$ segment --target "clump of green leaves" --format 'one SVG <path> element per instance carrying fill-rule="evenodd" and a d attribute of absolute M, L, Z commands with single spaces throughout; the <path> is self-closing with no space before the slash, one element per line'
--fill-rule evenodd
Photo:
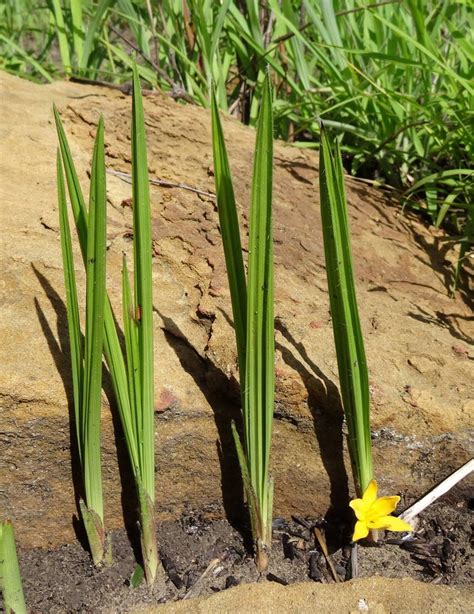
<path fill-rule="evenodd" d="M 114 316 L 109 299 L 105 300 L 104 323 L 104 350 L 107 364 L 110 372 L 128 452 L 137 490 L 143 562 L 143 569 L 148 583 L 153 583 L 158 567 L 154 506 L 155 494 L 154 443 L 154 375 L 152 281 L 152 245 L 148 174 L 143 107 L 138 73 L 135 68 L 133 81 L 132 144 L 133 222 L 134 232 L 134 280 L 132 293 L 125 258 L 122 275 L 123 299 L 123 315 L 125 338 L 125 356 L 122 350 Z M 84 261 L 87 269 L 89 235 L 93 230 L 92 219 L 85 207 L 83 196 L 65 133 L 58 113 L 55 109 L 55 117 L 61 152 L 76 229 Z"/>
<path fill-rule="evenodd" d="M 99 565 L 107 555 L 107 548 L 104 522 L 100 450 L 100 428 L 103 342 L 106 269 L 106 195 L 103 121 L 100 117 L 93 154 L 88 215 L 88 231 L 85 244 L 86 294 L 85 332 L 82 338 L 71 236 L 69 225 L 64 180 L 59 153 L 57 157 L 57 180 L 61 243 L 67 302 L 67 311 L 70 345 L 76 433 L 84 490 L 84 499 L 80 500 L 81 513 L 94 563 Z"/>
<path fill-rule="evenodd" d="M 465 0 L 422 0 L 363 2 L 359 0 L 290 2 L 221 0 L 141 2 L 132 1 L 51 0 L 43 7 L 39 0 L 5 0 L 0 7 L 0 65 L 11 72 L 47 80 L 64 74 L 123 83 L 131 75 L 133 62 L 129 54 L 132 47 L 138 49 L 142 59 L 140 74 L 152 86 L 207 106 L 210 81 L 215 80 L 217 104 L 251 125 L 256 125 L 267 63 L 273 68 L 275 91 L 274 115 L 276 135 L 305 147 L 318 147 L 318 119 L 319 115 L 341 135 L 345 161 L 353 174 L 380 181 L 405 192 L 409 206 L 444 224 L 461 248 L 458 271 L 472 247 L 472 222 L 473 180 L 466 171 L 472 170 L 472 38 L 470 34 L 473 6 Z"/>
<path fill-rule="evenodd" d="M 338 140 L 332 145 L 325 128 L 321 125 L 320 170 L 320 204 L 328 286 L 342 400 L 348 431 L 349 448 L 357 494 L 361 497 L 373 477 L 370 423 L 370 401 L 368 373 L 363 340 L 358 311 L 353 272 L 350 237 L 344 183 L 343 170 Z"/>
<path fill-rule="evenodd" d="M 13 526 L 10 520 L 0 522 L 0 589 L 3 595 L 4 606 L 6 614 L 26 614 L 27 610 L 24 597 L 21 577 L 16 548 Z"/>
<path fill-rule="evenodd" d="M 224 138 L 215 95 L 212 99 L 212 118 L 214 169 L 218 209 L 232 304 L 239 365 L 243 421 L 243 443 L 234 425 L 233 430 L 250 516 L 256 551 L 256 562 L 259 569 L 264 570 L 268 563 L 267 551 L 271 544 L 273 492 L 273 481 L 269 474 L 269 464 L 274 406 L 274 342 L 272 212 L 272 163 L 273 145 L 272 100 L 270 78 L 267 73 L 257 129 L 253 174 L 248 247 L 248 280 L 245 275 L 236 203 Z"/>

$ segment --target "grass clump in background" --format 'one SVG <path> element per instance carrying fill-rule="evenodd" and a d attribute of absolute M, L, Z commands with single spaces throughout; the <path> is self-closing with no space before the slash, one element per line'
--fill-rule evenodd
<path fill-rule="evenodd" d="M 148 582 L 154 583 L 158 567 L 158 558 L 155 528 L 154 502 L 155 498 L 154 435 L 154 383 L 152 277 L 152 251 L 148 172 L 143 109 L 138 72 L 134 71 L 132 123 L 132 151 L 134 282 L 132 295 L 125 258 L 122 276 L 123 296 L 123 315 L 125 338 L 125 356 L 122 351 L 114 316 L 109 299 L 105 300 L 104 325 L 104 352 L 111 377 L 127 448 L 136 486 L 144 573 Z M 86 210 L 77 174 L 59 115 L 55 109 L 55 117 L 64 169 L 79 242 L 86 266 L 88 261 L 87 247 L 92 230 L 90 213 Z M 139 571 L 135 576 L 135 582 L 141 577 Z M 104 155 L 102 142 L 101 155 Z"/>
<path fill-rule="evenodd" d="M 243 442 L 233 424 L 233 434 L 239 460 L 250 517 L 258 570 L 263 571 L 268 565 L 268 551 L 271 546 L 273 495 L 273 481 L 269 474 L 269 465 L 274 405 L 274 355 L 272 185 L 273 144 L 272 101 L 270 77 L 267 73 L 257 128 L 253 173 L 248 246 L 248 274 L 246 279 L 243 260 L 237 210 L 223 132 L 220 120 L 216 97 L 212 97 L 212 126 L 215 182 L 220 223 L 232 304 L 239 365 L 243 426 Z"/>
<path fill-rule="evenodd" d="M 6 0 L 1 7 L 0 44 L 2 48 L 2 67 L 16 74 L 43 81 L 72 76 L 121 83 L 132 75 L 131 49 L 136 49 L 140 57 L 139 75 L 151 85 L 177 97 L 207 106 L 209 98 L 209 83 L 215 80 L 217 105 L 250 125 L 256 125 L 264 84 L 265 64 L 272 66 L 275 88 L 274 121 L 275 135 L 303 147 L 319 147 L 319 117 L 340 135 L 345 168 L 350 173 L 396 189 L 406 196 L 406 204 L 433 223 L 449 229 L 451 242 L 462 250 L 453 277 L 454 285 L 473 244 L 473 220 L 472 117 L 474 48 L 471 29 L 473 7 L 462 0 L 416 0 L 369 3 L 358 0 L 311 0 L 259 1 L 165 0 L 157 5 L 121 0 L 51 0 Z"/>

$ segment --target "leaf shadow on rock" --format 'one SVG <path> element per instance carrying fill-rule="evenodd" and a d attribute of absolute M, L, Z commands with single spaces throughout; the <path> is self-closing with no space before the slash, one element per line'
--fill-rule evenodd
<path fill-rule="evenodd" d="M 227 519 L 241 535 L 247 550 L 251 550 L 252 539 L 244 502 L 242 479 L 231 428 L 232 422 L 236 424 L 237 430 L 242 434 L 242 418 L 240 404 L 238 383 L 233 390 L 227 376 L 209 360 L 199 354 L 173 320 L 162 313 L 155 307 L 155 311 L 162 320 L 166 340 L 177 356 L 184 371 L 190 375 L 204 395 L 214 414 L 214 419 L 218 434 L 218 439 L 216 443 L 221 472 L 221 486 L 223 506 Z"/>
<path fill-rule="evenodd" d="M 327 524 L 326 538 L 329 546 L 337 549 L 341 543 L 347 543 L 347 537 L 345 533 L 352 524 L 352 514 L 349 507 L 349 483 L 344 461 L 344 449 L 343 432 L 344 414 L 340 394 L 337 387 L 309 357 L 303 344 L 296 341 L 282 321 L 277 318 L 275 327 L 298 354 L 298 358 L 286 347 L 279 343 L 275 345 L 281 353 L 285 363 L 300 374 L 307 390 L 308 398 L 308 407 L 312 415 L 314 431 L 317 439 L 322 463 L 330 481 L 330 507 L 325 516 Z"/>
<path fill-rule="evenodd" d="M 343 429 L 344 415 L 341 398 L 337 387 L 309 357 L 303 344 L 297 343 L 281 320 L 276 316 L 275 321 L 275 330 L 280 331 L 290 345 L 294 347 L 302 359 L 297 359 L 289 349 L 276 342 L 276 348 L 281 351 L 284 362 L 301 375 L 308 393 L 308 406 L 312 416 L 314 430 L 318 443 L 322 462 L 330 482 L 330 507 L 324 518 L 327 523 L 326 534 L 328 545 L 336 550 L 342 543 L 348 543 L 350 530 L 353 524 L 353 516 L 349 506 L 349 488 L 348 477 L 344 462 L 344 454 Z M 225 311 L 220 309 L 223 316 L 232 328 L 233 323 Z M 226 384 L 223 390 L 229 389 L 229 383 L 225 375 L 220 375 L 225 378 Z"/>
<path fill-rule="evenodd" d="M 31 263 L 33 271 L 56 314 L 56 336 L 37 298 L 34 298 L 35 307 L 41 327 L 57 369 L 63 381 L 68 404 L 71 460 L 71 470 L 77 513 L 72 520 L 76 536 L 85 550 L 89 550 L 87 538 L 80 516 L 79 500 L 84 496 L 81 467 L 76 435 L 69 338 L 67 320 L 67 311 L 64 301 L 45 276 Z M 128 453 L 118 413 L 115 409 L 115 399 L 110 374 L 104 365 L 103 382 L 103 389 L 110 405 L 114 432 L 114 441 L 117 453 L 118 465 L 121 483 L 121 503 L 125 527 L 136 558 L 141 562 L 141 549 L 137 526 L 136 495 L 133 474 L 128 458 Z"/>
<path fill-rule="evenodd" d="M 471 346 L 474 342 L 474 338 L 466 333 L 460 328 L 459 323 L 463 321 L 467 323 L 474 322 L 474 317 L 466 316 L 462 314 L 452 313 L 447 313 L 436 309 L 432 314 L 418 305 L 415 305 L 417 312 L 413 311 L 408 311 L 407 314 L 409 317 L 425 324 L 432 325 L 442 328 L 446 328 L 449 332 L 451 336 Z"/>

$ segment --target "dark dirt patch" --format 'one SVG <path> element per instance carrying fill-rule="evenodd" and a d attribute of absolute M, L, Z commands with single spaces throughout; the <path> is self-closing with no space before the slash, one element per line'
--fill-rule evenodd
<path fill-rule="evenodd" d="M 129 586 L 129 579 L 136 565 L 133 550 L 125 531 L 114 532 L 112 536 L 114 559 L 113 566 L 96 569 L 92 566 L 88 553 L 77 543 L 50 550 L 36 549 L 19 551 L 27 602 L 32 613 L 93 612 L 126 612 L 138 604 L 157 603 L 209 594 L 243 583 L 269 581 L 285 584 L 307 581 L 334 582 L 313 533 L 313 527 L 318 525 L 326 536 L 336 570 L 342 580 L 350 577 L 350 546 L 340 547 L 346 528 L 311 519 L 275 519 L 274 524 L 274 541 L 268 573 L 259 577 L 242 535 L 225 520 L 214 520 L 215 510 L 210 508 L 202 511 L 189 511 L 178 521 L 161 524 L 158 531 L 162 559 L 166 572 L 151 590 L 145 586 L 134 589 Z M 422 581 L 447 584 L 470 584 L 474 576 L 470 561 L 473 551 L 473 514 L 468 501 L 460 499 L 456 502 L 433 504 L 420 519 L 415 539 L 401 543 L 397 534 L 391 534 L 376 546 L 358 548 L 359 576 L 411 577 Z"/>

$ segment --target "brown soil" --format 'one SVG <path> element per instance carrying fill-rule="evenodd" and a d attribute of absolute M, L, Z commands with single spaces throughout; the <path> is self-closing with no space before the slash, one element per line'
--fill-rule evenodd
<path fill-rule="evenodd" d="M 348 528 L 340 522 L 333 524 L 320 520 L 296 518 L 290 521 L 275 519 L 272 551 L 268 571 L 260 577 L 248 549 L 248 534 L 244 527 L 242 534 L 224 520 L 213 520 L 216 510 L 209 509 L 195 512 L 190 511 L 178 521 L 161 524 L 157 533 L 165 572 L 151 589 L 145 586 L 131 589 L 129 581 L 136 565 L 129 537 L 123 530 L 112 534 L 114 561 L 111 566 L 94 570 L 89 556 L 78 542 L 48 551 L 41 549 L 21 550 L 20 558 L 27 601 L 32 612 L 50 613 L 69 612 L 130 612 L 136 605 L 157 604 L 210 595 L 244 583 L 268 581 L 286 586 L 298 582 L 334 583 L 334 579 L 312 531 L 314 526 L 320 527 L 326 538 L 337 573 L 341 580 L 351 580 L 350 547 L 345 546 Z M 472 558 L 474 546 L 471 527 L 474 518 L 466 501 L 458 500 L 451 494 L 449 503 L 436 503 L 423 514 L 415 538 L 405 541 L 395 534 L 382 538 L 377 546 L 357 547 L 358 577 L 382 576 L 388 578 L 411 578 L 433 584 L 470 585 L 473 580 Z"/>

